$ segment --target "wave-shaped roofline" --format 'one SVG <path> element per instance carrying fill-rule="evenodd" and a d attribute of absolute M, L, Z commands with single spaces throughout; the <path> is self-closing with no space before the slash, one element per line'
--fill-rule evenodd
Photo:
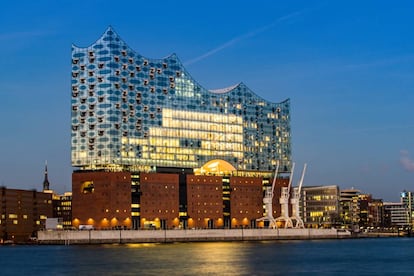
<path fill-rule="evenodd" d="M 110 31 L 114 33 L 119 39 L 121 41 L 130 49 L 136 54 L 146 59 L 157 60 L 163 61 L 164 60 L 177 57 L 176 53 L 172 53 L 168 55 L 163 58 L 149 58 L 145 56 L 142 55 L 129 46 L 125 41 L 114 29 L 110 24 L 107 29 L 103 32 L 101 36 L 92 43 L 87 46 L 83 47 L 79 46 L 74 43 L 72 43 L 72 47 L 74 47 L 78 49 L 87 49 L 92 47 L 100 41 L 105 35 L 108 31 Z M 181 62 L 180 60 L 180 64 L 182 64 Z"/>
<path fill-rule="evenodd" d="M 184 70 L 187 75 L 191 77 L 191 79 L 195 82 L 205 90 L 211 93 L 216 94 L 225 94 L 230 93 L 234 90 L 241 86 L 245 86 L 249 91 L 251 93 L 258 98 L 268 102 L 273 103 L 269 101 L 258 95 L 246 85 L 242 81 L 234 85 L 222 88 L 216 89 L 210 89 L 212 90 L 207 89 L 202 85 L 197 82 L 187 70 L 184 65 L 175 53 L 170 54 L 163 58 L 149 58 L 140 54 L 134 49 L 129 46 L 114 29 L 110 24 L 107 29 L 103 32 L 101 36 L 88 46 L 84 47 L 81 47 L 73 43 L 72 42 L 72 47 L 79 49 L 87 49 L 92 47 L 100 41 L 105 35 L 108 31 L 112 31 L 119 39 L 123 43 L 131 50 L 136 54 L 141 57 L 149 60 L 158 61 L 164 61 L 169 59 L 174 58 Z M 290 101 L 290 97 L 280 102 L 276 102 L 272 104 L 282 104 Z"/>

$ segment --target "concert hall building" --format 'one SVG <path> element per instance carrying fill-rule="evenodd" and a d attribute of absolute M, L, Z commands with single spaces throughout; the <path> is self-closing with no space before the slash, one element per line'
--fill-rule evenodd
<path fill-rule="evenodd" d="M 206 228 L 257 227 L 256 220 L 263 216 L 263 188 L 272 184 L 276 163 L 280 163 L 281 174 L 290 172 L 291 164 L 290 104 L 289 99 L 277 103 L 272 103 L 258 96 L 243 83 L 217 90 L 207 90 L 192 78 L 175 54 L 161 59 L 153 59 L 142 56 L 127 45 L 110 26 L 97 41 L 87 47 L 72 46 L 71 149 L 72 166 L 76 168 L 72 176 L 72 224 L 76 226 L 89 224 L 98 229 L 113 228 L 143 229 L 162 228 Z M 278 178 L 274 204 L 275 218 L 280 214 L 279 200 L 280 187 L 288 184 L 288 178 Z"/>

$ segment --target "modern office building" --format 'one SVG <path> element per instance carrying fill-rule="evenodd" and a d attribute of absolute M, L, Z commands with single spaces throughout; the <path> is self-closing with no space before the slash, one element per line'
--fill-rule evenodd
<path fill-rule="evenodd" d="M 300 203 L 301 216 L 302 216 L 304 223 L 306 227 L 316 228 L 325 227 L 332 227 L 339 223 L 339 195 L 340 197 L 339 187 L 335 185 L 328 186 L 322 186 L 302 187 L 302 195 Z"/>
<path fill-rule="evenodd" d="M 76 169 L 73 175 L 73 218 L 81 225 L 93 221 L 95 226 L 102 225 L 103 218 L 114 222 L 108 226 L 143 227 L 189 227 L 190 222 L 196 227 L 212 227 L 250 225 L 257 218 L 263 216 L 262 195 L 263 187 L 271 182 L 277 162 L 281 164 L 279 172 L 289 173 L 291 165 L 290 102 L 272 103 L 258 96 L 243 83 L 216 90 L 207 90 L 191 77 L 175 54 L 162 59 L 150 59 L 139 54 L 130 47 L 109 27 L 100 38 L 88 47 L 72 46 L 72 130 L 71 145 L 72 164 Z M 210 199 L 218 202 L 203 201 L 191 202 L 196 192 L 190 189 L 199 185 L 199 179 L 206 183 L 202 188 L 217 194 Z M 251 192 L 251 199 L 237 197 L 234 185 Z M 236 200 L 251 201 L 249 209 L 237 209 Z M 123 173 L 126 181 L 108 175 L 109 171 Z M 124 187 L 129 182 L 129 198 L 121 200 Z M 108 200 L 119 202 L 122 206 L 113 207 L 115 212 L 106 205 Z M 94 207 L 83 205 L 87 197 L 94 197 Z M 275 210 L 280 209 L 277 203 L 279 197 L 275 194 Z M 252 188 L 246 188 L 240 183 L 251 183 Z M 281 179 L 278 185 L 287 185 L 286 179 Z M 198 203 L 209 207 L 197 209 Z M 107 199 L 100 200 L 101 195 Z M 93 211 L 90 215 L 84 213 Z M 101 210 L 108 210 L 107 214 Z"/>
<path fill-rule="evenodd" d="M 409 215 L 408 210 L 405 204 L 401 202 L 385 202 L 383 203 L 384 209 L 384 214 L 385 226 L 390 227 L 406 227 L 410 225 L 409 219 Z"/>

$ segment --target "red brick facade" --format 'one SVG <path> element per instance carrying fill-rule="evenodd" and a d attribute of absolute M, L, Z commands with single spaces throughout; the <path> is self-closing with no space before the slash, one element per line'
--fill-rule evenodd
<path fill-rule="evenodd" d="M 131 228 L 131 220 L 137 221 L 137 227 L 142 229 L 173 228 L 185 227 L 192 228 L 252 227 L 256 226 L 263 227 L 263 222 L 256 223 L 257 219 L 262 217 L 264 213 L 263 204 L 263 179 L 259 177 L 241 177 L 235 176 L 229 177 L 197 175 L 189 174 L 182 178 L 179 173 L 139 173 L 139 201 L 131 205 L 131 174 L 127 172 L 74 172 L 73 177 L 73 199 L 72 203 L 73 223 L 75 227 L 82 225 L 92 225 L 97 229 L 106 229 L 120 227 Z M 279 201 L 281 186 L 288 186 L 288 179 L 278 179 L 275 188 L 273 215 L 276 219 L 280 214 L 280 206 Z"/>
<path fill-rule="evenodd" d="M 73 226 L 78 227 L 81 225 L 93 225 L 94 228 L 101 229 L 126 228 L 131 228 L 131 176 L 129 172 L 74 172 L 72 175 L 72 218 Z"/>
<path fill-rule="evenodd" d="M 262 217 L 264 212 L 263 207 L 263 197 L 262 178 L 244 177 L 231 177 L 230 180 L 230 197 L 231 223 L 232 227 L 237 227 L 242 226 L 246 227 L 255 224 L 255 220 Z"/>
<path fill-rule="evenodd" d="M 140 211 L 141 219 L 141 228 L 155 227 L 159 228 L 162 221 L 166 223 L 166 227 L 171 228 L 179 226 L 179 189 L 178 174 L 148 173 L 140 173 L 140 184 L 141 196 L 140 201 L 141 213 Z"/>
<path fill-rule="evenodd" d="M 35 236 L 37 231 L 44 228 L 46 219 L 52 217 L 53 212 L 52 199 L 52 194 L 27 190 L 9 189 L 2 187 L 0 189 L 0 241 L 12 240 L 14 242 L 28 242 L 30 237 Z"/>
<path fill-rule="evenodd" d="M 222 178 L 217 176 L 205 176 L 187 175 L 187 199 L 188 227 L 191 228 L 204 228 L 213 227 L 218 228 L 223 226 L 223 199 Z"/>

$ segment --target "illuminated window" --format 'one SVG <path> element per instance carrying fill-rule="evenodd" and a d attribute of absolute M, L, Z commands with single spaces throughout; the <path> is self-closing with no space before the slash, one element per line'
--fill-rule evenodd
<path fill-rule="evenodd" d="M 323 216 L 323 212 L 319 211 L 313 211 L 315 212 L 310 212 L 310 216 L 313 217 L 322 217 Z"/>
<path fill-rule="evenodd" d="M 85 194 L 92 193 L 94 192 L 94 186 L 93 181 L 86 181 L 81 184 L 81 192 Z"/>

